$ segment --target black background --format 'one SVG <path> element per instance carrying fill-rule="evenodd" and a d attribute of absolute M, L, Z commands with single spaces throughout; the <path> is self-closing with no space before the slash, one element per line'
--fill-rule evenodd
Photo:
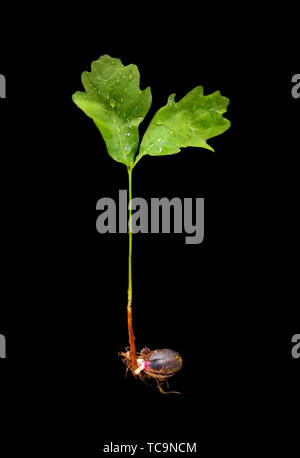
<path fill-rule="evenodd" d="M 12 23 L 1 39 L 1 72 L 7 79 L 7 100 L 1 100 L 2 203 L 3 213 L 3 305 L 1 309 L 0 332 L 7 337 L 7 358 L 1 365 L 7 431 L 23 439 L 9 441 L 9 454 L 21 445 L 22 450 L 57 451 L 72 457 L 73 450 L 80 450 L 84 456 L 100 456 L 105 443 L 174 442 L 196 442 L 202 455 L 226 452 L 236 455 L 249 451 L 267 452 L 275 446 L 284 452 L 295 443 L 298 376 L 298 361 L 291 358 L 291 337 L 300 331 L 297 319 L 297 273 L 292 261 L 297 260 L 297 167 L 299 102 L 291 97 L 291 76 L 300 72 L 295 63 L 296 45 L 291 18 L 258 14 L 249 8 L 230 16 L 218 11 L 171 10 L 166 15 L 159 9 L 138 12 L 135 19 L 130 8 L 107 11 L 87 8 L 62 17 L 60 12 L 40 12 L 41 21 L 25 20 L 20 27 Z M 191 147 L 172 157 L 144 157 L 133 174 L 134 195 L 148 199 L 152 197 L 205 197 L 205 241 L 199 245 L 185 245 L 183 235 L 138 235 L 134 237 L 133 274 L 133 310 L 137 349 L 170 347 L 182 353 L 184 368 L 170 382 L 171 388 L 181 391 L 183 396 L 165 395 L 126 375 L 117 353 L 127 347 L 127 235 L 98 235 L 91 216 L 92 208 L 100 197 L 118 197 L 118 191 L 127 187 L 127 169 L 110 158 L 93 123 L 71 102 L 72 93 L 81 89 L 80 76 L 102 53 L 121 58 L 123 64 L 136 63 L 141 75 L 141 88 L 152 87 L 153 104 L 139 131 L 142 136 L 152 116 L 174 92 L 178 100 L 196 85 L 203 84 L 206 95 L 218 89 L 231 100 L 227 116 L 233 126 L 225 134 L 210 141 L 216 153 Z M 281 25 L 290 23 L 289 31 L 284 33 Z"/>

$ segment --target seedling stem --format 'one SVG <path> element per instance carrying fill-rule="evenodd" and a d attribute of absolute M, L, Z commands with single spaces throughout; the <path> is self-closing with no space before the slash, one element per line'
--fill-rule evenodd
<path fill-rule="evenodd" d="M 129 249 L 128 272 L 128 304 L 127 308 L 128 322 L 128 329 L 130 348 L 131 359 L 132 369 L 134 370 L 138 368 L 136 354 L 135 339 L 133 331 L 132 320 L 132 208 L 131 204 L 132 200 L 132 175 L 133 165 L 128 166 L 129 190 Z"/>

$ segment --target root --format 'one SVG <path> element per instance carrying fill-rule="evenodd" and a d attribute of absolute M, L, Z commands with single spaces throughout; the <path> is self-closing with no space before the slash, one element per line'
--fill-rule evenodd
<path fill-rule="evenodd" d="M 158 388 L 161 393 L 164 394 L 177 394 L 182 395 L 182 393 L 175 391 L 165 391 L 162 387 L 162 386 L 164 382 L 161 382 L 157 381 Z"/>

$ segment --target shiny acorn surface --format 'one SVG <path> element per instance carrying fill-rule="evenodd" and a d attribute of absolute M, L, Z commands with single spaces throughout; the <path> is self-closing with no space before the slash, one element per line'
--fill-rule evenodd
<path fill-rule="evenodd" d="M 144 372 L 149 376 L 158 379 L 163 379 L 168 378 L 176 374 L 182 367 L 182 359 L 180 354 L 170 349 L 159 349 L 147 352 L 148 351 L 140 352 L 143 356 L 144 360 Z"/>

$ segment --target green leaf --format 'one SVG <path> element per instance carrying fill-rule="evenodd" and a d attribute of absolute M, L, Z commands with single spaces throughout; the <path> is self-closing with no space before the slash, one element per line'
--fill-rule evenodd
<path fill-rule="evenodd" d="M 83 72 L 82 77 L 82 83 L 86 92 L 76 92 L 73 96 L 73 100 L 77 106 L 83 110 L 95 123 L 101 133 L 106 145 L 108 153 L 113 159 L 126 165 L 132 164 L 139 145 L 139 137 L 138 126 L 144 118 L 150 107 L 152 99 L 150 87 L 142 91 L 139 86 L 140 78 L 139 72 L 137 66 L 133 65 L 124 66 L 120 60 L 106 55 L 100 57 L 97 61 L 92 62 L 91 68 L 91 72 Z"/>
<path fill-rule="evenodd" d="M 141 143 L 139 155 L 137 157 L 136 162 L 143 156 L 147 154 L 152 156 L 171 155 L 180 152 L 181 148 L 190 146 L 205 148 L 214 151 L 212 147 L 206 143 L 206 140 L 221 134 L 230 127 L 230 122 L 222 116 L 226 111 L 229 101 L 226 97 L 221 96 L 219 90 L 210 95 L 204 96 L 202 86 L 198 86 L 191 91 L 177 103 L 174 101 L 175 93 L 169 97 L 167 105 L 158 110 L 154 116 L 145 134 Z"/>

